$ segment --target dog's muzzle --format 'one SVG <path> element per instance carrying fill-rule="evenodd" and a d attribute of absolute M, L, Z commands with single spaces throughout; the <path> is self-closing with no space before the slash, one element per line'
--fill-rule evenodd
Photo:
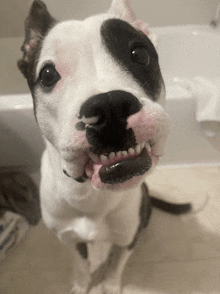
<path fill-rule="evenodd" d="M 131 115 L 137 113 L 142 107 L 142 106 L 138 99 L 133 95 L 127 92 L 121 91 L 113 91 L 97 95 L 90 98 L 83 104 L 80 111 L 79 118 L 82 121 L 75 127 L 82 130 L 86 130 L 86 138 L 91 147 L 90 151 L 98 155 L 127 150 L 131 147 L 135 146 L 136 140 L 133 132 L 131 128 L 127 129 L 127 118 Z"/>
<path fill-rule="evenodd" d="M 113 185 L 125 182 L 131 179 L 135 176 L 140 176 L 149 170 L 152 164 L 151 158 L 148 153 L 150 147 L 148 142 L 146 150 L 145 142 L 140 143 L 136 141 L 136 137 L 132 128 L 128 126 L 128 118 L 140 112 L 143 106 L 135 96 L 130 93 L 122 91 L 112 91 L 94 96 L 88 99 L 81 107 L 80 112 L 78 117 L 80 121 L 76 125 L 77 131 L 85 132 L 86 139 L 90 147 L 88 154 L 90 158 L 85 167 L 86 174 L 92 181 L 95 186 L 100 186 L 100 183 Z"/>

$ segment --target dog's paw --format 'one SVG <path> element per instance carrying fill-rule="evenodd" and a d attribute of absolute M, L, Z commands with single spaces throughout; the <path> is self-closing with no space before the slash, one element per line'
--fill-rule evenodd
<path fill-rule="evenodd" d="M 102 288 L 102 294 L 121 294 L 121 286 L 117 284 L 113 285 L 115 284 L 107 283 L 103 283 Z"/>
<path fill-rule="evenodd" d="M 71 294 L 86 294 L 87 292 L 87 288 L 82 286 L 78 284 L 74 284 L 73 288 L 72 286 Z"/>

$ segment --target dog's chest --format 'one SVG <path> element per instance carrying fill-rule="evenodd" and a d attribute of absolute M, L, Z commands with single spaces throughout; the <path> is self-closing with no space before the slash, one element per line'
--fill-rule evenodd
<path fill-rule="evenodd" d="M 105 215 L 92 216 L 86 215 L 76 216 L 71 218 L 63 229 L 58 234 L 60 239 L 67 243 L 76 242 L 74 241 L 78 240 L 86 242 L 101 241 L 105 241 L 113 243 L 118 245 L 123 246 L 129 245 L 132 241 L 138 225 L 139 223 L 139 215 L 137 209 L 133 208 L 126 207 L 126 209 L 119 208 Z"/>
<path fill-rule="evenodd" d="M 54 205 L 50 215 L 48 215 L 49 210 L 47 206 L 51 204 L 51 200 L 47 196 L 48 204 L 44 196 L 43 199 L 44 204 L 42 208 L 45 213 L 43 213 L 45 221 L 49 227 L 55 230 L 59 238 L 66 243 L 69 244 L 78 240 L 86 242 L 95 241 L 106 241 L 123 246 L 130 244 L 136 231 L 139 223 L 140 197 L 141 199 L 140 187 L 136 188 L 131 191 L 114 193 L 113 192 L 103 193 L 98 192 L 90 187 L 91 194 L 84 196 L 77 194 L 81 197 L 74 196 L 75 188 L 71 194 L 70 191 L 66 190 L 66 198 L 63 192 L 62 195 L 67 200 L 59 204 L 59 199 L 55 199 L 52 195 Z"/>

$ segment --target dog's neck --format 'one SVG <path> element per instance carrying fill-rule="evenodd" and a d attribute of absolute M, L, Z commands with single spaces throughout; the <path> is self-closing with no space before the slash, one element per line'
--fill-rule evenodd
<path fill-rule="evenodd" d="M 119 205 L 120 205 L 121 201 L 131 201 L 130 197 L 131 198 L 139 197 L 141 194 L 141 190 L 140 185 L 131 189 L 123 191 L 116 191 L 107 189 L 103 190 L 95 189 L 92 185 L 90 180 L 88 180 L 83 183 L 78 183 L 73 179 L 68 177 L 63 173 L 61 156 L 59 154 L 52 144 L 46 141 L 46 149 L 43 156 L 42 161 L 42 174 L 45 178 L 42 178 L 42 184 L 45 190 L 47 186 L 50 191 L 47 198 L 48 203 L 52 201 L 57 203 L 60 211 L 61 205 L 66 207 L 62 209 L 67 209 L 67 205 L 71 210 L 71 206 L 80 211 L 87 214 L 104 214 L 108 211 L 113 209 Z M 61 198 L 58 196 L 62 195 Z M 52 191 L 56 193 L 50 192 Z"/>

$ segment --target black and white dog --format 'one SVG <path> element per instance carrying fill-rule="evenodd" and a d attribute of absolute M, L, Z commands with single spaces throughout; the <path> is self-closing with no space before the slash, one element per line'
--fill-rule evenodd
<path fill-rule="evenodd" d="M 190 205 L 174 205 L 149 197 L 144 179 L 151 172 L 163 154 L 170 127 L 170 119 L 163 109 L 165 94 L 163 79 L 160 70 L 157 53 L 144 23 L 135 19 L 128 2 L 124 0 L 113 0 L 108 13 L 93 16 L 82 21 L 73 20 L 58 22 L 51 16 L 43 2 L 35 0 L 25 23 L 26 37 L 22 47 L 23 57 L 17 64 L 27 80 L 33 97 L 35 116 L 46 142 L 46 148 L 42 160 L 41 201 L 42 214 L 47 227 L 53 230 L 61 241 L 69 245 L 74 252 L 75 272 L 72 293 L 77 294 L 87 293 L 90 280 L 89 258 L 87 248 L 88 242 L 111 242 L 112 248 L 102 288 L 105 294 L 120 294 L 120 281 L 123 269 L 132 251 L 139 233 L 147 225 L 151 212 L 152 204 L 174 213 L 189 211 Z"/>

